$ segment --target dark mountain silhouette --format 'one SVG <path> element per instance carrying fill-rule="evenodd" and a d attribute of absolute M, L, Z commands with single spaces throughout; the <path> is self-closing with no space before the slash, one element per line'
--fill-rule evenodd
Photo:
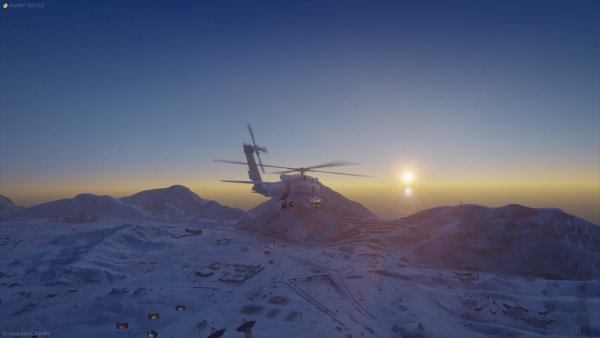
<path fill-rule="evenodd" d="M 26 209 L 17 215 L 22 216 L 57 217 L 76 216 L 80 214 L 95 215 L 103 217 L 111 217 L 131 219 L 146 217 L 146 213 L 142 210 L 110 196 L 102 196 L 87 193 L 81 194 L 71 199 L 63 199 L 36 205 Z"/>
<path fill-rule="evenodd" d="M 549 278 L 586 279 L 600 277 L 600 227 L 557 209 L 538 209 L 513 204 L 502 207 L 492 208 L 475 205 L 468 205 L 441 207 L 423 211 L 394 222 L 400 226 L 407 227 L 403 235 L 392 239 L 404 246 L 410 246 L 409 261 L 417 265 L 432 267 L 474 268 L 478 270 L 533 275 Z"/>
<path fill-rule="evenodd" d="M 25 208 L 23 207 L 15 204 L 12 200 L 5 196 L 1 195 L 0 196 L 0 217 L 3 217 L 11 215 L 19 212 L 23 210 Z"/>
<path fill-rule="evenodd" d="M 153 216 L 190 216 L 214 219 L 238 219 L 245 216 L 245 212 L 239 209 L 224 206 L 214 201 L 203 199 L 186 187 L 179 185 L 174 185 L 167 188 L 153 189 L 140 192 L 130 196 L 121 198 L 120 200 L 129 204 L 138 206 Z"/>

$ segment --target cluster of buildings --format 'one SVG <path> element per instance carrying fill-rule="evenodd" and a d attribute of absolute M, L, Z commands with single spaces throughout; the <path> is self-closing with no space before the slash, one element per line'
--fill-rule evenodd
<path fill-rule="evenodd" d="M 62 220 L 63 223 L 97 223 L 99 218 L 98 215 L 94 214 L 90 215 L 89 216 L 84 213 L 80 213 L 78 216 L 74 217 L 64 217 Z"/>

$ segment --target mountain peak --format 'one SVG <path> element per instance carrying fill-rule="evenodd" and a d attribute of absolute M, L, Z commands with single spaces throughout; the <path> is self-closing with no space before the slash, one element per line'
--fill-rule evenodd
<path fill-rule="evenodd" d="M 171 191 L 176 191 L 189 192 L 193 193 L 188 187 L 181 185 L 173 185 L 167 188 L 166 189 L 166 190 Z"/>
<path fill-rule="evenodd" d="M 321 195 L 322 201 L 320 209 L 318 211 L 342 218 L 353 217 L 374 220 L 379 220 L 379 217 L 374 214 L 364 206 L 358 202 L 349 199 L 327 186 L 319 182 L 321 189 Z M 280 208 L 281 202 L 276 199 L 270 199 L 249 211 L 250 214 L 259 214 L 266 210 L 275 210 L 278 208 L 271 208 L 271 204 Z"/>
<path fill-rule="evenodd" d="M 485 271 L 507 272 L 543 276 L 550 278 L 598 278 L 600 267 L 600 227 L 555 208 L 532 208 L 516 204 L 511 204 L 496 208 L 470 204 L 440 207 L 422 211 L 394 222 L 406 230 L 401 237 L 394 238 L 397 242 L 409 248 L 409 253 L 405 256 L 412 262 L 422 266 L 463 268 L 470 267 Z"/>
<path fill-rule="evenodd" d="M 82 213 L 90 215 L 97 215 L 103 217 L 127 218 L 131 219 L 144 217 L 145 213 L 132 206 L 125 203 L 113 197 L 106 195 L 102 196 L 89 193 L 77 194 L 74 198 L 68 199 L 63 199 L 40 204 L 31 207 L 23 211 L 22 216 L 49 217 L 59 217 L 76 216 Z"/>
<path fill-rule="evenodd" d="M 5 205 L 15 205 L 13 201 L 9 198 L 5 196 L 0 194 L 0 204 Z"/>
<path fill-rule="evenodd" d="M 17 205 L 9 198 L 3 195 L 0 195 L 0 217 L 3 216 L 8 216 L 16 213 L 24 209 L 24 207 Z"/>
<path fill-rule="evenodd" d="M 79 193 L 81 194 L 77 194 L 74 198 L 80 200 L 95 199 L 100 198 L 104 198 L 111 197 L 106 195 L 103 196 L 90 193 Z"/>
<path fill-rule="evenodd" d="M 153 189 L 139 192 L 133 195 L 121 198 L 120 200 L 127 203 L 139 206 L 154 216 L 196 216 L 208 218 L 225 219 L 236 219 L 244 216 L 244 212 L 238 209 L 223 206 L 213 201 L 203 199 L 187 187 L 180 185 L 173 185 L 169 187 Z"/>
<path fill-rule="evenodd" d="M 280 200 L 272 199 L 261 204 L 250 211 L 251 218 L 245 219 L 238 223 L 238 228 L 247 231 L 252 231 L 275 237 L 292 242 L 320 243 L 340 240 L 355 235 L 361 231 L 351 223 L 356 220 L 379 220 L 379 218 L 358 202 L 353 201 L 319 182 L 321 186 L 321 193 L 322 201 L 320 209 L 315 208 L 299 203 L 292 207 L 282 209 Z"/>

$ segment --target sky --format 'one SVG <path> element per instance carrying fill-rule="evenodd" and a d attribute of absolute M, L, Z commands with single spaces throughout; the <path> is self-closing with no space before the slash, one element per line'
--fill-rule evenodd
<path fill-rule="evenodd" d="M 430 207 L 471 203 L 493 206 L 517 203 L 533 207 L 557 207 L 600 225 L 600 1 L 219 1 L 40 1 L 44 8 L 17 8 L 12 1 L 8 9 L 0 9 L 0 193 L 26 206 L 87 192 L 121 197 L 146 189 L 182 184 L 204 197 L 246 210 L 266 200 L 243 185 L 221 183 L 220 179 L 246 179 L 246 167 L 212 162 L 217 158 L 244 160 L 242 143 L 250 140 L 245 123 L 252 123 L 258 143 L 269 148 L 263 162 L 276 165 L 307 166 L 337 159 L 362 163 L 339 170 L 374 176 L 365 178 L 319 174 L 322 183 L 361 203 L 385 219 L 397 218 Z M 415 178 L 409 185 L 400 178 L 408 170 Z M 278 175 L 266 174 L 264 180 L 277 181 Z"/>

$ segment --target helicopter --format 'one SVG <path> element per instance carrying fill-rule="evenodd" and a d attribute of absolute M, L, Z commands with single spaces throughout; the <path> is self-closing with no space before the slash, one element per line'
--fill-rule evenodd
<path fill-rule="evenodd" d="M 306 167 L 291 167 L 263 164 L 259 153 L 268 153 L 267 148 L 263 146 L 257 146 L 251 124 L 246 124 L 252 140 L 252 144 L 244 143 L 243 148 L 247 162 L 218 159 L 213 160 L 217 162 L 247 165 L 248 169 L 249 180 L 221 180 L 222 182 L 248 184 L 252 184 L 252 192 L 260 194 L 280 201 L 282 209 L 290 208 L 299 203 L 319 209 L 322 201 L 321 192 L 321 186 L 319 183 L 318 178 L 306 175 L 307 172 L 311 172 L 332 174 L 361 177 L 370 177 L 365 175 L 319 170 L 323 168 L 354 165 L 359 163 L 343 161 L 333 161 L 312 166 Z M 269 168 L 284 169 L 273 173 L 280 174 L 280 182 L 263 182 L 260 172 L 265 173 L 265 167 Z M 256 162 L 255 155 L 258 160 L 258 165 Z"/>

